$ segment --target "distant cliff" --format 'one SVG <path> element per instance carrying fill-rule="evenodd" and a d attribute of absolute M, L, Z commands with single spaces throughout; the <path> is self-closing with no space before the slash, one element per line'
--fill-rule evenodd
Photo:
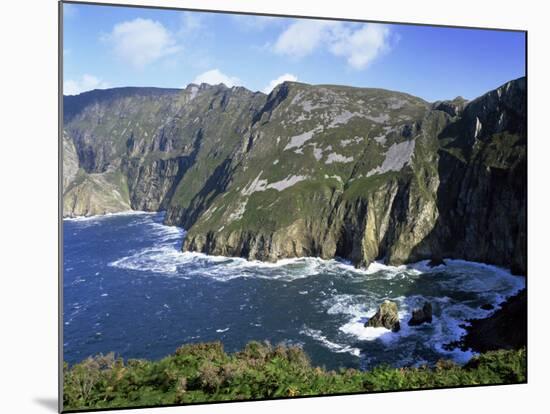
<path fill-rule="evenodd" d="M 180 225 L 189 230 L 182 249 L 271 261 L 286 257 L 309 256 L 348 258 L 358 265 L 367 265 L 376 258 L 394 264 L 434 257 L 451 257 L 499 264 L 524 274 L 526 270 L 526 80 L 520 77 L 468 103 L 460 98 L 431 104 L 413 96 L 385 90 L 284 82 L 267 95 L 240 87 L 189 85 L 186 89 L 124 88 L 90 92 L 64 98 L 64 215 L 86 215 L 131 209 L 167 211 L 166 223 Z"/>

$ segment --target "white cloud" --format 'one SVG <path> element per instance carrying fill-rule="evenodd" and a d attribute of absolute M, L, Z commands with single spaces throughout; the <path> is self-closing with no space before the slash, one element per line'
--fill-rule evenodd
<path fill-rule="evenodd" d="M 274 51 L 279 54 L 297 57 L 302 57 L 310 54 L 324 42 L 330 35 L 331 28 L 333 28 L 339 24 L 338 22 L 310 20 L 300 20 L 290 25 L 278 38 L 274 46 Z"/>
<path fill-rule="evenodd" d="M 229 76 L 225 74 L 218 69 L 212 69 L 201 74 L 196 77 L 192 83 L 198 84 L 205 83 L 215 85 L 222 83 L 229 87 L 238 85 L 242 85 L 242 81 L 237 77 Z"/>
<path fill-rule="evenodd" d="M 269 84 L 262 90 L 264 93 L 269 94 L 277 85 L 282 83 L 285 81 L 298 81 L 298 77 L 294 75 L 289 73 L 286 73 L 272 80 L 271 80 Z"/>
<path fill-rule="evenodd" d="M 138 68 L 142 68 L 146 65 L 177 52 L 181 49 L 174 39 L 174 35 L 159 22 L 148 19 L 137 18 L 131 21 L 126 21 L 115 25 L 111 33 L 103 37 L 110 43 L 116 56 L 125 61 Z"/>
<path fill-rule="evenodd" d="M 74 80 L 68 80 L 64 81 L 63 86 L 63 95 L 76 95 L 81 93 L 87 91 L 95 89 L 104 89 L 110 87 L 108 83 L 92 75 L 84 74 L 80 79 Z"/>
<path fill-rule="evenodd" d="M 309 55 L 318 50 L 327 50 L 334 55 L 344 57 L 349 65 L 356 70 L 365 69 L 369 64 L 383 53 L 390 49 L 390 41 L 391 31 L 387 25 L 370 23 L 360 25 L 340 22 L 307 20 L 302 20 L 291 24 L 278 38 L 273 47 L 273 51 L 278 54 L 299 58 Z"/>
<path fill-rule="evenodd" d="M 375 59 L 381 54 L 389 50 L 389 40 L 390 30 L 388 26 L 377 24 L 368 24 L 357 30 L 344 30 L 338 34 L 330 46 L 330 51 L 337 56 L 342 56 L 346 58 L 349 65 L 355 69 L 364 69 Z"/>

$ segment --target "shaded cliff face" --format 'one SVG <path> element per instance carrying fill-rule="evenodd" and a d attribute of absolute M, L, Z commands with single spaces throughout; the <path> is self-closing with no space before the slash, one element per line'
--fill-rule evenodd
<path fill-rule="evenodd" d="M 438 172 L 441 182 L 438 192 L 438 207 L 441 216 L 427 241 L 432 250 L 437 250 L 440 257 L 455 257 L 469 260 L 505 264 L 516 273 L 525 274 L 527 253 L 527 185 L 526 82 L 524 78 L 506 84 L 469 103 L 458 120 L 447 126 L 439 135 L 440 143 Z"/>
<path fill-rule="evenodd" d="M 239 147 L 243 130 L 250 124 L 252 116 L 266 97 L 262 94 L 255 94 L 243 88 L 227 88 L 222 85 L 214 86 L 205 85 L 191 85 L 183 90 L 144 88 L 123 88 L 85 93 L 77 96 L 64 97 L 64 132 L 71 140 L 76 150 L 80 171 L 86 176 L 118 171 L 124 178 L 123 186 L 127 194 L 126 209 L 153 211 L 168 208 L 173 199 L 178 208 L 186 208 L 196 192 L 200 191 L 216 168 Z M 88 214 L 81 209 L 72 209 L 72 205 L 79 204 L 65 202 L 64 216 Z M 79 197 L 88 197 L 89 192 L 86 188 Z M 71 151 L 64 151 L 64 160 L 70 157 Z"/>
<path fill-rule="evenodd" d="M 63 131 L 62 141 L 63 155 L 63 178 L 62 176 L 63 193 L 65 193 L 69 185 L 75 178 L 78 172 L 79 168 L 79 162 L 75 147 L 73 142 L 67 134 Z"/>
<path fill-rule="evenodd" d="M 271 261 L 287 257 L 314 256 L 347 258 L 357 265 L 367 265 L 376 258 L 394 264 L 434 257 L 457 257 L 500 264 L 525 272 L 526 156 L 525 79 L 510 82 L 469 103 L 460 98 L 431 104 L 410 95 L 383 90 L 332 86 L 313 86 L 286 81 L 268 96 L 243 89 L 193 84 L 184 90 L 128 88 L 94 92 L 65 98 L 65 129 L 74 146 L 82 175 L 121 173 L 131 208 L 145 210 L 167 209 L 166 222 L 189 229 L 182 249 Z M 67 206 L 66 214 L 79 214 Z M 65 150 L 68 165 L 71 151 Z"/>

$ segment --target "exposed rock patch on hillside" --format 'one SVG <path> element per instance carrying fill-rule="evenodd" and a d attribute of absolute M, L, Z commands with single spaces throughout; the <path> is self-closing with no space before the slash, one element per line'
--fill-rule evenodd
<path fill-rule="evenodd" d="M 126 88 L 90 92 L 74 97 L 65 97 L 64 190 L 64 215 L 101 213 L 100 203 L 112 209 L 167 210 L 166 223 L 184 226 L 188 231 L 183 250 L 272 261 L 287 257 L 316 256 L 327 258 L 338 256 L 352 260 L 357 265 L 367 265 L 376 258 L 394 264 L 434 257 L 452 257 L 501 264 L 524 274 L 526 266 L 526 133 L 525 78 L 510 82 L 468 103 L 462 98 L 431 104 L 410 95 L 384 90 L 284 82 L 267 95 L 240 87 L 192 85 L 183 90 L 144 88 Z"/>

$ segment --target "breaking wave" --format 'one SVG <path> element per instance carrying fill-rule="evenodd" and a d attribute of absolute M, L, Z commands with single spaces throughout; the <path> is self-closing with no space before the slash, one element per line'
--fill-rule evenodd
<path fill-rule="evenodd" d="M 154 212 L 150 212 L 135 210 L 127 210 L 129 211 L 116 212 L 112 213 L 108 213 L 101 215 L 82 216 L 70 217 L 64 217 L 63 220 L 64 221 L 82 222 L 89 221 L 107 219 L 111 217 L 124 216 L 134 216 L 144 215 L 153 216 L 159 213 Z"/>

